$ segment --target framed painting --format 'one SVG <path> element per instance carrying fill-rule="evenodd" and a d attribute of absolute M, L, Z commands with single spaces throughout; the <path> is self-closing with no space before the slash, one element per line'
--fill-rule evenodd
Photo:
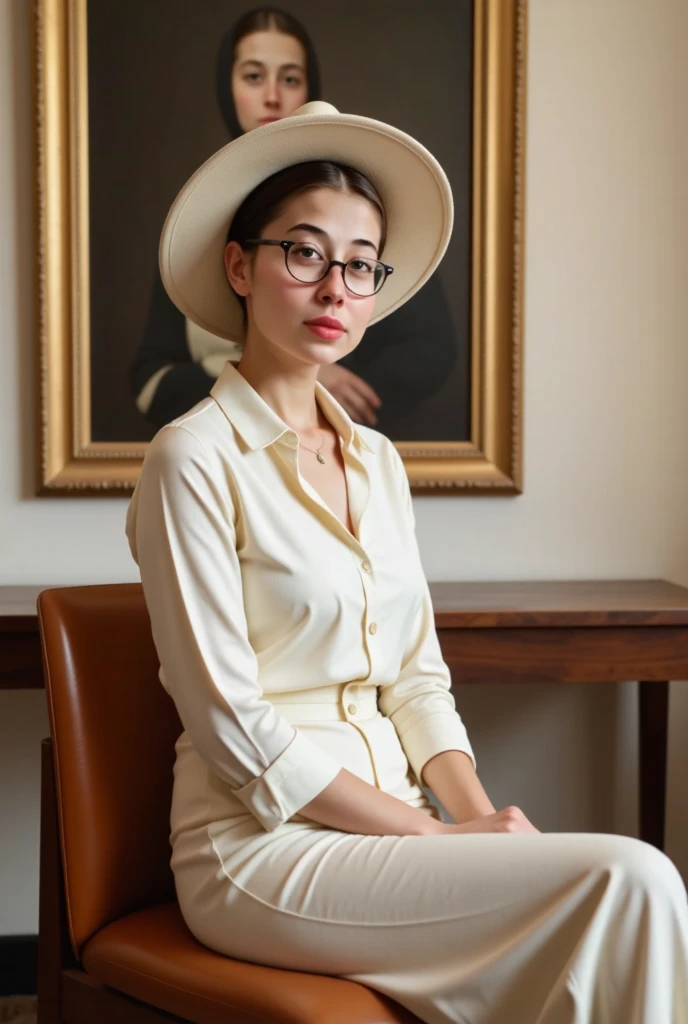
<path fill-rule="evenodd" d="M 196 331 L 168 301 L 157 271 L 157 246 L 164 217 L 174 197 L 196 167 L 248 125 L 239 120 L 233 97 L 237 56 L 234 29 L 256 6 L 255 0 L 145 0 L 34 0 L 35 88 L 37 166 L 39 493 L 44 495 L 128 493 L 134 488 L 147 445 L 158 428 L 206 396 L 233 346 Z M 345 370 L 360 377 L 381 398 L 375 427 L 396 443 L 415 493 L 519 493 L 522 488 L 522 310 L 526 0 L 429 0 L 421 5 L 379 0 L 373 8 L 331 9 L 316 0 L 283 0 L 279 8 L 299 27 L 308 89 L 341 110 L 384 120 L 416 137 L 439 159 L 451 182 L 455 206 L 454 234 L 440 267 L 414 298 L 385 321 L 368 329 L 358 348 L 340 361 Z"/>

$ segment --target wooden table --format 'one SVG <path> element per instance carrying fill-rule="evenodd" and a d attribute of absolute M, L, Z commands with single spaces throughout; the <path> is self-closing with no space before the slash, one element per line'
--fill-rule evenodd
<path fill-rule="evenodd" d="M 668 681 L 688 679 L 688 589 L 660 580 L 482 583 L 460 582 L 430 583 L 439 638 L 454 684 L 498 682 L 611 683 L 635 680 L 639 682 L 639 727 L 640 837 L 660 848 L 664 846 L 668 718 Z M 0 587 L 0 688 L 37 688 L 43 686 L 35 606 L 37 594 L 46 587 Z"/>

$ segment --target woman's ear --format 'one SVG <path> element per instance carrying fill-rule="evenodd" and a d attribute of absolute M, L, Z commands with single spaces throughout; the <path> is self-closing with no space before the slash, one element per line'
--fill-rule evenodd
<path fill-rule="evenodd" d="M 224 263 L 227 277 L 232 288 L 236 294 L 246 298 L 251 292 L 250 274 L 250 265 L 247 256 L 237 241 L 233 240 L 228 243 L 224 252 Z"/>

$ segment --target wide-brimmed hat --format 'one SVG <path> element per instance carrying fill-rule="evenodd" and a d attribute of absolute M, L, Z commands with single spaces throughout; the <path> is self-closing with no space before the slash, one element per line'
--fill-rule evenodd
<path fill-rule="evenodd" d="M 440 164 L 424 146 L 402 131 L 375 119 L 340 113 L 329 103 L 314 100 L 297 109 L 292 115 L 249 132 L 220 149 L 195 172 L 177 196 L 167 216 L 160 241 L 159 260 L 162 279 L 169 296 L 185 316 L 204 329 L 229 340 L 244 341 L 243 308 L 229 287 L 222 259 L 229 227 L 241 203 L 262 181 L 286 167 L 306 161 L 326 160 L 350 166 L 367 176 L 383 200 L 388 224 L 383 259 L 395 268 L 378 294 L 370 323 L 377 322 L 407 302 L 432 274 L 446 250 L 453 224 L 453 202 L 449 182 Z"/>

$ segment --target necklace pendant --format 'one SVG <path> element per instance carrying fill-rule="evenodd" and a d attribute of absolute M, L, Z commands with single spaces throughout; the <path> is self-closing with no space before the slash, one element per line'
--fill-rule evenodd
<path fill-rule="evenodd" d="M 325 463 L 325 459 L 318 453 L 317 454 L 317 458 L 320 463 L 323 464 Z"/>

